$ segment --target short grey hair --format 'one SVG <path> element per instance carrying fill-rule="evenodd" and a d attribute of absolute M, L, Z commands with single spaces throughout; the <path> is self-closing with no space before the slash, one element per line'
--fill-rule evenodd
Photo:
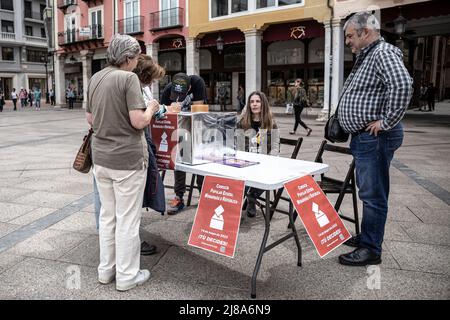
<path fill-rule="evenodd" d="M 354 25 L 357 32 L 358 36 L 360 36 L 362 32 L 362 29 L 365 28 L 375 30 L 379 33 L 380 31 L 380 24 L 377 18 L 371 12 L 363 11 L 364 12 L 359 12 L 350 17 L 348 21 L 345 23 L 343 28 L 345 32 L 347 27 L 351 24 Z"/>
<path fill-rule="evenodd" d="M 134 58 L 140 54 L 141 50 L 139 43 L 136 39 L 128 35 L 123 35 L 117 34 L 112 37 L 107 50 L 107 62 L 111 65 L 115 66 L 119 66 L 126 62 L 128 58 Z"/>

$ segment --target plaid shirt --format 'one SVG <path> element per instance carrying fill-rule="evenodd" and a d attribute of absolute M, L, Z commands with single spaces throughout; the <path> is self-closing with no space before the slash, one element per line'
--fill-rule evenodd
<path fill-rule="evenodd" d="M 394 127 L 403 117 L 412 95 L 412 79 L 409 74 L 403 63 L 401 50 L 394 46 L 385 42 L 383 38 L 380 39 L 363 48 L 358 56 L 351 73 L 344 84 L 343 91 L 339 100 L 338 109 L 339 122 L 345 131 L 350 133 L 354 133 L 366 128 L 369 123 L 376 120 L 382 120 L 381 127 L 382 130 L 388 130 Z"/>

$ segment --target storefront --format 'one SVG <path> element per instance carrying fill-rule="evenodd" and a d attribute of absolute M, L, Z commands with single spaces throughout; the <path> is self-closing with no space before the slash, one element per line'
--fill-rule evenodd
<path fill-rule="evenodd" d="M 208 34 L 203 37 L 200 42 L 199 52 L 200 56 L 200 76 L 205 80 L 207 97 L 208 104 L 218 105 L 225 103 L 227 109 L 236 109 L 238 104 L 237 99 L 237 93 L 239 86 L 245 87 L 245 39 L 243 33 L 237 29 L 225 32 Z"/>
<path fill-rule="evenodd" d="M 83 83 L 82 66 L 82 62 L 73 62 L 75 63 L 65 64 L 65 83 L 64 91 L 65 93 L 70 86 L 75 92 L 76 102 L 83 102 Z"/>
<path fill-rule="evenodd" d="M 10 99 L 10 93 L 12 92 L 13 84 L 13 78 L 11 77 L 0 77 L 0 90 L 4 95 L 4 99 L 6 100 Z"/>
<path fill-rule="evenodd" d="M 180 36 L 175 37 L 159 39 L 159 45 L 158 64 L 165 68 L 166 74 L 164 78 L 159 81 L 159 94 L 161 95 L 166 85 L 171 81 L 173 76 L 178 73 L 182 72 L 186 73 L 186 52 L 185 48 L 186 46 L 185 39 Z"/>

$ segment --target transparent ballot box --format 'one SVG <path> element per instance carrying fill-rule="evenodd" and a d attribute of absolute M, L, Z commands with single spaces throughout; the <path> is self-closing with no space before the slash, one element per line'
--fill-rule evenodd
<path fill-rule="evenodd" d="M 219 113 L 209 112 L 180 112 L 178 115 L 178 139 L 177 162 L 192 165 L 200 164 L 215 161 L 227 157 L 231 157 L 236 156 L 235 133 L 237 122 L 237 116 L 236 112 Z"/>

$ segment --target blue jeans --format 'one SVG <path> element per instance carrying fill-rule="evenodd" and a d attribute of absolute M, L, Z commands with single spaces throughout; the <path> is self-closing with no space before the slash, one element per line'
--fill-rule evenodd
<path fill-rule="evenodd" d="M 94 196 L 94 205 L 95 211 L 96 227 L 98 231 L 99 229 L 99 219 L 101 204 L 100 198 L 98 190 L 96 180 L 94 175 L 93 178 Z"/>
<path fill-rule="evenodd" d="M 403 125 L 400 123 L 390 130 L 379 132 L 377 136 L 371 135 L 367 132 L 352 134 L 350 149 L 355 160 L 356 176 L 356 183 L 359 189 L 359 197 L 363 203 L 363 214 L 361 226 L 360 247 L 366 248 L 381 256 L 382 249 L 382 245 L 388 209 L 389 184 L 389 170 L 391 161 L 395 152 L 401 145 L 403 141 Z"/>

